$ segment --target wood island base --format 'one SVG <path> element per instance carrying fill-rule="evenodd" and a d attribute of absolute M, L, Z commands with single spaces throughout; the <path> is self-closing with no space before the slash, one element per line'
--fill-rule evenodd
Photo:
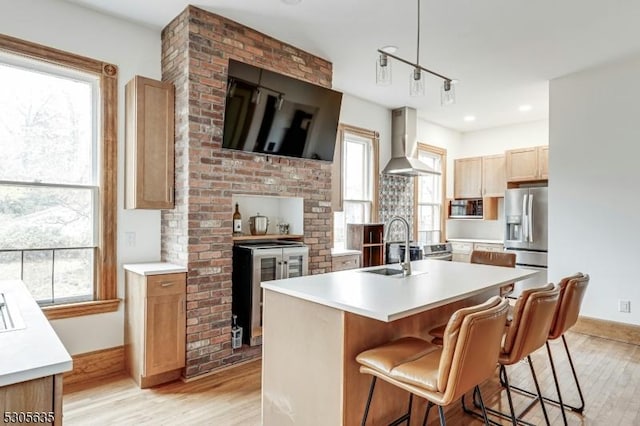
<path fill-rule="evenodd" d="M 371 376 L 361 374 L 355 356 L 362 351 L 404 336 L 414 336 L 428 339 L 428 332 L 432 327 L 446 322 L 453 312 L 461 308 L 483 302 L 490 297 L 499 293 L 495 288 L 477 295 L 394 321 L 384 322 L 269 290 L 264 290 L 264 314 L 262 372 L 262 421 L 264 426 L 307 425 L 352 425 L 360 423 L 367 397 Z M 371 424 L 387 424 L 405 412 L 408 401 L 408 393 L 379 380 L 369 414 Z M 418 402 L 416 409 L 422 411 L 425 405 Z"/>

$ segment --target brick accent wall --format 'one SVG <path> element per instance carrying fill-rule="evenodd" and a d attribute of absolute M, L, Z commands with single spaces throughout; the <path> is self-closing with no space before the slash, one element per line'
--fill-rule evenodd
<path fill-rule="evenodd" d="M 187 347 L 185 376 L 190 377 L 213 371 L 224 366 L 260 356 L 261 347 L 245 347 L 235 351 L 231 350 L 230 327 L 231 323 L 232 225 L 232 194 L 250 194 L 304 197 L 304 241 L 310 248 L 309 269 L 312 274 L 329 272 L 331 267 L 330 249 L 332 244 L 331 183 L 331 163 L 317 161 L 258 155 L 221 149 L 228 63 L 231 58 L 326 87 L 331 87 L 332 64 L 322 59 L 223 17 L 190 6 L 162 31 L 162 60 L 163 80 L 173 81 L 176 85 L 176 208 L 162 213 L 162 259 L 187 266 Z"/>

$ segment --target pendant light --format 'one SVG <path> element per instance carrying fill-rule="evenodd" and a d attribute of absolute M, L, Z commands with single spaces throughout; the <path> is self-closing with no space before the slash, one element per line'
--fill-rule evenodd
<path fill-rule="evenodd" d="M 426 84 L 425 79 L 427 73 L 444 80 L 441 90 L 441 106 L 451 105 L 455 103 L 455 95 L 454 80 L 424 67 L 420 65 L 420 0 L 417 0 L 417 32 L 416 55 L 416 62 L 414 63 L 395 55 L 386 48 L 377 49 L 379 56 L 376 62 L 376 83 L 379 85 L 387 85 L 391 84 L 391 65 L 389 58 L 397 60 L 413 67 L 409 79 L 409 92 L 411 96 L 424 96 Z"/>

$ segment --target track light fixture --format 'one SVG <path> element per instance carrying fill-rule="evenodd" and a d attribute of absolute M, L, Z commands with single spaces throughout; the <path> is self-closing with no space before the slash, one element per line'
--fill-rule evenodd
<path fill-rule="evenodd" d="M 391 58 L 413 67 L 409 80 L 410 85 L 409 90 L 411 96 L 424 96 L 425 92 L 425 72 L 444 80 L 441 90 L 441 105 L 445 106 L 450 105 L 455 103 L 455 90 L 454 83 L 457 81 L 421 66 L 419 58 L 420 52 L 420 0 L 417 0 L 417 39 L 416 62 L 414 63 L 393 54 L 395 50 L 391 51 L 388 47 L 378 49 L 379 56 L 376 62 L 376 83 L 379 85 L 387 85 L 391 84 L 391 64 L 388 59 Z"/>

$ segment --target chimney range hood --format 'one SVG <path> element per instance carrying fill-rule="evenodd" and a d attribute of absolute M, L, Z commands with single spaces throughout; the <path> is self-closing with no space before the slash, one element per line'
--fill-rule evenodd
<path fill-rule="evenodd" d="M 410 144 L 416 147 L 417 137 L 417 114 L 415 109 L 407 107 L 392 110 L 392 136 L 391 141 L 392 157 L 387 164 L 381 173 L 385 174 L 405 176 L 415 176 L 433 174 L 440 175 L 441 173 L 433 169 L 416 158 L 410 157 L 406 147 Z"/>

